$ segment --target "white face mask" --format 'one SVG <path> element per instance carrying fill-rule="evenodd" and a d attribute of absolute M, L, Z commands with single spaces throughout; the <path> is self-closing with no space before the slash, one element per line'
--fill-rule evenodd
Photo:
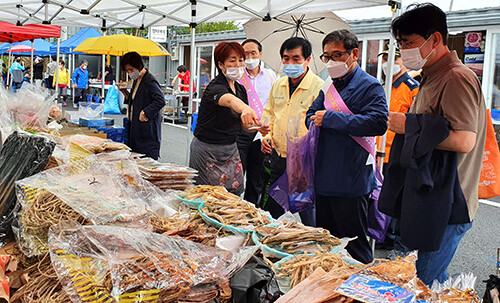
<path fill-rule="evenodd" d="M 260 59 L 246 59 L 245 62 L 245 67 L 250 70 L 254 70 L 255 69 L 259 66 L 260 62 Z"/>
<path fill-rule="evenodd" d="M 81 68 L 84 70 L 88 69 L 87 68 L 87 66 L 85 65 Z"/>
<path fill-rule="evenodd" d="M 331 60 L 326 63 L 326 67 L 330 77 L 334 79 L 344 77 L 342 76 L 346 75 L 350 67 L 346 63 L 352 54 L 345 60 L 347 61 L 333 61 Z M 350 65 L 354 64 L 354 62 Z"/>
<path fill-rule="evenodd" d="M 59 65 L 59 69 L 60 67 L 62 70 L 63 66 L 64 65 Z"/>
<path fill-rule="evenodd" d="M 394 64 L 393 66 L 392 75 L 397 75 L 401 70 L 401 68 L 399 64 Z M 383 64 L 382 62 L 382 70 L 385 76 L 386 75 L 387 77 L 388 71 L 388 62 L 384 62 Z"/>
<path fill-rule="evenodd" d="M 133 71 L 135 72 L 129 73 L 129 77 L 133 80 L 135 81 L 136 80 L 140 77 L 140 72 L 137 70 Z"/>
<path fill-rule="evenodd" d="M 227 69 L 226 67 L 226 72 L 225 74 L 226 78 L 233 81 L 237 81 L 241 78 L 244 73 L 244 67 L 228 67 Z"/>
<path fill-rule="evenodd" d="M 417 47 L 409 49 L 401 49 L 401 55 L 403 63 L 408 69 L 414 70 L 418 70 L 422 69 L 427 61 L 429 56 L 431 55 L 434 50 L 434 49 L 425 57 L 427 58 L 422 58 L 420 51 L 420 48 L 424 46 L 431 37 L 430 37 L 419 47 Z"/>

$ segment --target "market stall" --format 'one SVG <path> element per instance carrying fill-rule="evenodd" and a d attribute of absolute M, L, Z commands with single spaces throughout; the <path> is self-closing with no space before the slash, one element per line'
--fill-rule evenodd
<path fill-rule="evenodd" d="M 479 299 L 474 290 L 475 276 L 463 275 L 444 284 L 429 288 L 416 277 L 414 253 L 397 260 L 379 260 L 371 264 L 360 264 L 343 249 L 351 239 L 336 239 L 326 229 L 307 227 L 289 213 L 276 220 L 250 203 L 217 186 L 192 186 L 192 179 L 197 172 L 182 166 L 160 163 L 129 152 L 126 145 L 105 139 L 76 132 L 87 128 L 72 126 L 61 119 L 61 115 L 40 92 L 22 91 L 14 96 L 0 90 L 0 127 L 5 143 L 0 151 L 0 203 L 4 217 L 0 239 L 4 243 L 0 280 L 4 287 L 0 289 L 0 297 L 15 302 L 312 302 L 417 302 L 473 302 Z M 253 10 L 241 2 L 230 1 L 230 8 L 199 2 L 211 8 L 203 12 L 208 20 L 227 11 L 232 18 L 244 11 L 260 16 L 262 9 Z M 196 18 L 196 0 L 162 16 L 158 22 L 168 17 L 180 22 L 177 12 L 187 11 L 192 14 L 192 34 L 197 22 L 205 20 Z M 267 8 L 269 18 L 294 9 L 315 9 L 308 1 L 271 15 L 270 1 L 256 1 L 254 5 Z M 91 22 L 97 15 L 80 19 L 76 8 L 80 0 L 70 5 L 60 5 L 77 22 Z M 108 120 L 82 117 L 80 124 L 96 127 L 106 126 Z M 87 14 L 95 8 L 113 10 L 109 2 L 100 1 L 87 8 Z M 109 19 L 127 25 L 135 19 L 133 13 L 129 18 Z M 144 23 L 146 13 L 153 14 L 157 9 L 140 6 Z M 51 12 L 51 1 L 46 2 L 45 20 Z M 363 2 L 339 2 L 338 5 L 356 5 Z M 58 11 L 50 20 L 62 22 Z M 11 227 L 17 243 L 11 243 Z M 48 115 L 56 119 L 49 123 Z M 22 102 L 30 99 L 37 102 Z M 22 157 L 17 152 L 21 147 Z"/>
<path fill-rule="evenodd" d="M 10 43 L 10 47 L 12 47 L 12 43 L 17 42 L 29 40 L 31 41 L 31 70 L 33 70 L 33 66 L 34 42 L 35 39 L 55 37 L 60 37 L 61 32 L 61 28 L 59 26 L 47 25 L 29 24 L 31 25 L 16 25 L 8 23 L 9 22 L 0 21 L 0 42 L 6 42 Z M 12 53 L 10 49 L 9 51 L 9 57 L 8 64 L 10 67 L 11 61 L 10 61 Z M 7 82 L 9 83 L 10 76 L 8 73 L 7 78 Z M 31 76 L 31 83 L 33 79 Z"/>

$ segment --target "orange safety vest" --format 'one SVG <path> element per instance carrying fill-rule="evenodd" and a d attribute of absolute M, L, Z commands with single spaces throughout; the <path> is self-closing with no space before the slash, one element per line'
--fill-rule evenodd
<path fill-rule="evenodd" d="M 408 73 L 403 73 L 397 80 L 393 82 L 391 93 L 391 99 L 389 109 L 389 111 L 394 112 L 407 113 L 413 102 L 414 98 L 417 94 L 419 90 L 419 83 L 408 75 Z M 385 153 L 384 163 L 387 163 L 389 160 L 389 155 L 391 146 L 394 139 L 395 133 L 387 129 Z M 380 146 L 381 142 L 381 137 L 377 137 L 377 146 Z"/>

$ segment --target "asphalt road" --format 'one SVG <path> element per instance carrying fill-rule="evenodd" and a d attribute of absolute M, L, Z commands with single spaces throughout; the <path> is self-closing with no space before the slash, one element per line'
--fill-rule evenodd
<path fill-rule="evenodd" d="M 483 296 L 485 289 L 485 285 L 482 281 L 487 279 L 490 274 L 495 274 L 496 268 L 497 249 L 500 249 L 500 196 L 490 200 L 493 205 L 489 205 L 481 203 L 472 227 L 467 233 L 461 242 L 453 260 L 449 268 L 449 275 L 455 275 L 470 272 L 474 273 L 477 277 L 476 289 L 480 296 Z M 183 165 L 187 165 L 186 155 L 187 137 L 186 139 L 187 132 L 185 128 L 164 124 L 162 128 L 162 133 L 161 162 L 168 162 Z M 382 258 L 387 256 L 388 251 L 382 250 L 377 250 L 375 255 Z M 117 124 L 121 123 L 121 116 L 114 116 Z"/>

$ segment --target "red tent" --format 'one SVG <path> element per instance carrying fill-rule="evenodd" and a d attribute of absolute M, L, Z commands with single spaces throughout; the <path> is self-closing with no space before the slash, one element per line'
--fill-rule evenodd
<path fill-rule="evenodd" d="M 45 25 L 40 25 L 34 24 L 18 26 L 7 22 L 0 21 L 0 42 L 8 42 L 10 43 L 41 38 L 60 37 L 61 31 L 61 26 Z"/>

